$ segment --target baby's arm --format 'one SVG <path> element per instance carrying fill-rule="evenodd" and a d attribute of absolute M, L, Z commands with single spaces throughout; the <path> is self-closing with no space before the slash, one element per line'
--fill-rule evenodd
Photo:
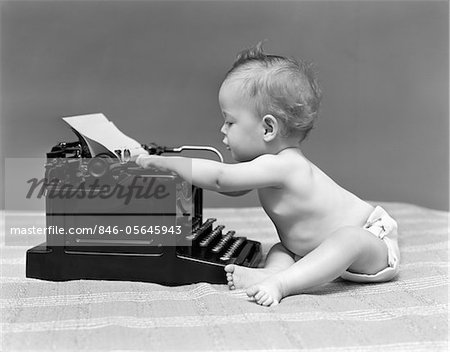
<path fill-rule="evenodd" d="M 142 155 L 136 161 L 137 164 L 145 168 L 152 167 L 169 170 L 174 172 L 187 181 L 197 186 L 202 188 L 219 192 L 228 192 L 243 191 L 251 189 L 274 186 L 282 186 L 288 167 L 284 167 L 278 156 L 274 155 L 263 155 L 248 162 L 244 162 L 236 164 L 226 164 L 210 160 L 202 159 L 178 157 L 172 157 L 148 155 Z M 285 173 L 281 170 L 286 168 Z"/>

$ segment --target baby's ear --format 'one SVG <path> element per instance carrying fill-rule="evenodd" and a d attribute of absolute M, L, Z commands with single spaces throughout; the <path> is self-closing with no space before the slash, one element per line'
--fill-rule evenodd
<path fill-rule="evenodd" d="M 279 125 L 278 121 L 273 115 L 267 114 L 262 119 L 264 131 L 264 135 L 263 137 L 266 142 L 273 140 L 276 136 L 279 130 Z"/>

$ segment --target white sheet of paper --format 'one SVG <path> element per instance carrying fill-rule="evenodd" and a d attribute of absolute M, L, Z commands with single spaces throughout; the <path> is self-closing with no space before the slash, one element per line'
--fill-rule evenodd
<path fill-rule="evenodd" d="M 114 123 L 110 121 L 101 113 L 97 113 L 95 114 L 82 115 L 67 117 L 63 117 L 63 120 L 79 133 L 85 137 L 92 155 L 95 156 L 104 151 L 93 143 L 89 143 L 89 140 L 94 141 L 102 146 L 112 153 L 116 155 L 115 150 L 120 150 L 129 149 L 132 157 L 134 156 L 147 153 L 137 141 L 127 136 L 116 127 Z"/>

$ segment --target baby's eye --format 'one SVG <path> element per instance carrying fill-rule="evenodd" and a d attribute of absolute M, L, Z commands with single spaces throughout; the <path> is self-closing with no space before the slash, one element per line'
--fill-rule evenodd
<path fill-rule="evenodd" d="M 228 126 L 230 126 L 234 123 L 230 122 L 226 122 L 224 123 Z"/>

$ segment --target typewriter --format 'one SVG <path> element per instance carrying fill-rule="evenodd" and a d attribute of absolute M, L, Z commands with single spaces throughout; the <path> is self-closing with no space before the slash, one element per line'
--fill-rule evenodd
<path fill-rule="evenodd" d="M 26 256 L 26 277 L 54 281 L 82 279 L 140 281 L 157 283 L 171 286 L 198 282 L 227 283 L 223 268 L 230 263 L 251 267 L 257 267 L 262 256 L 260 243 L 238 235 L 235 231 L 227 229 L 214 218 L 202 219 L 202 189 L 193 186 L 172 173 L 156 170 L 140 168 L 130 160 L 128 150 L 124 150 L 92 156 L 84 138 L 74 130 L 79 141 L 55 145 L 48 154 L 45 167 L 46 227 L 46 242 L 28 250 Z M 150 154 L 180 153 L 186 150 L 204 150 L 216 153 L 221 158 L 220 152 L 210 147 L 187 146 L 172 148 L 146 143 L 142 147 Z"/>

